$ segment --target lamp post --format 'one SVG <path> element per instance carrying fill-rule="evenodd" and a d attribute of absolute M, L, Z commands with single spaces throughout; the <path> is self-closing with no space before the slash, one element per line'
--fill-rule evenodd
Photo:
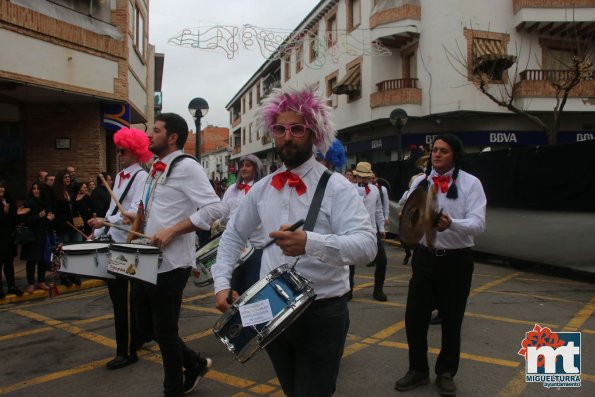
<path fill-rule="evenodd" d="M 389 119 L 392 125 L 397 127 L 397 141 L 398 157 L 398 161 L 403 160 L 402 135 L 402 127 L 407 124 L 408 116 L 405 110 L 398 108 L 393 110 L 390 114 Z"/>
<path fill-rule="evenodd" d="M 206 100 L 202 98 L 198 97 L 191 100 L 188 106 L 189 112 L 195 121 L 196 135 L 196 144 L 195 155 L 198 160 L 200 160 L 201 150 L 201 118 L 205 116 L 208 112 L 209 106 Z"/>

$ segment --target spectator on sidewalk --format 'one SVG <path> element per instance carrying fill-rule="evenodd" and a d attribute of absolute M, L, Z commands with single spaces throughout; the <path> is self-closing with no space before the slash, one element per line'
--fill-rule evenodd
<path fill-rule="evenodd" d="M 8 294 L 22 295 L 24 293 L 15 285 L 14 261 L 17 251 L 13 236 L 15 230 L 17 213 L 15 202 L 7 191 L 6 183 L 0 179 L 0 299 L 4 298 L 5 294 L 1 282 L 3 269 L 6 280 Z"/>

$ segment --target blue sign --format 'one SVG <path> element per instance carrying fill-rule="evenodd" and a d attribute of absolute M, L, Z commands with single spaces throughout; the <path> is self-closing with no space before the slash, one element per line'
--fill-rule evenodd
<path fill-rule="evenodd" d="M 472 147 L 477 147 L 498 146 L 502 145 L 509 146 L 527 146 L 548 145 L 547 135 L 542 131 L 469 131 L 452 133 L 459 137 L 465 146 Z M 368 140 L 348 143 L 346 146 L 346 151 L 351 154 L 363 152 L 386 151 L 398 149 L 398 136 L 395 134 L 389 136 Z M 407 134 L 402 134 L 402 148 L 406 148 L 410 145 L 430 145 L 438 133 L 423 133 L 417 134 L 409 133 Z M 595 132 L 588 132 L 567 131 L 559 133 L 557 143 L 569 143 L 590 140 L 595 140 Z"/>
<path fill-rule="evenodd" d="M 101 110 L 101 124 L 106 130 L 111 131 L 117 131 L 122 128 L 130 126 L 130 108 L 128 104 L 103 104 Z"/>

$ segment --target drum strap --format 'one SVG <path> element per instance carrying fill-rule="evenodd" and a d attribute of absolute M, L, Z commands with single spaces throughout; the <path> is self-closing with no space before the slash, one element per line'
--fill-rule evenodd
<path fill-rule="evenodd" d="M 332 172 L 327 169 L 321 176 L 318 183 L 316 190 L 308 211 L 303 230 L 308 231 L 313 231 L 317 218 L 325 191 L 327 184 Z"/>
<path fill-rule="evenodd" d="M 122 203 L 125 198 L 127 195 L 136 177 L 141 170 L 138 170 L 130 179 L 130 180 L 126 186 L 126 187 L 119 199 L 119 203 Z M 118 206 L 115 206 L 115 207 L 110 215 L 111 216 L 115 215 L 118 211 Z M 110 226 L 106 226 L 102 234 L 107 235 L 108 232 L 110 228 Z"/>

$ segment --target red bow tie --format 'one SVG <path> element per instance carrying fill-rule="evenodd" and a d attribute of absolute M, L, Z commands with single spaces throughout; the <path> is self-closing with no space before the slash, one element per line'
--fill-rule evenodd
<path fill-rule="evenodd" d="M 120 186 L 123 181 L 131 177 L 130 173 L 124 173 L 124 171 L 121 171 L 119 174 L 119 178 L 120 176 L 118 187 Z"/>
<path fill-rule="evenodd" d="M 153 164 L 151 172 L 151 176 L 155 176 L 156 173 L 161 173 L 165 170 L 167 165 L 163 162 L 159 161 L 157 161 Z"/>
<path fill-rule="evenodd" d="M 246 194 L 248 193 L 250 189 L 250 185 L 242 183 L 240 183 L 238 187 L 238 188 L 241 192 L 242 189 L 245 193 Z"/>
<path fill-rule="evenodd" d="M 288 186 L 296 189 L 298 196 L 300 196 L 306 192 L 307 188 L 303 181 L 298 176 L 294 174 L 289 171 L 284 171 L 273 176 L 271 183 L 271 185 L 277 189 L 277 190 L 281 190 L 287 181 Z"/>
<path fill-rule="evenodd" d="M 443 175 L 439 176 L 435 176 L 432 178 L 434 183 L 435 188 L 443 193 L 447 193 L 449 187 L 450 177 L 449 175 Z"/>
<path fill-rule="evenodd" d="M 369 185 L 366 185 L 365 188 L 365 195 L 367 196 L 369 194 L 370 190 Z"/>

